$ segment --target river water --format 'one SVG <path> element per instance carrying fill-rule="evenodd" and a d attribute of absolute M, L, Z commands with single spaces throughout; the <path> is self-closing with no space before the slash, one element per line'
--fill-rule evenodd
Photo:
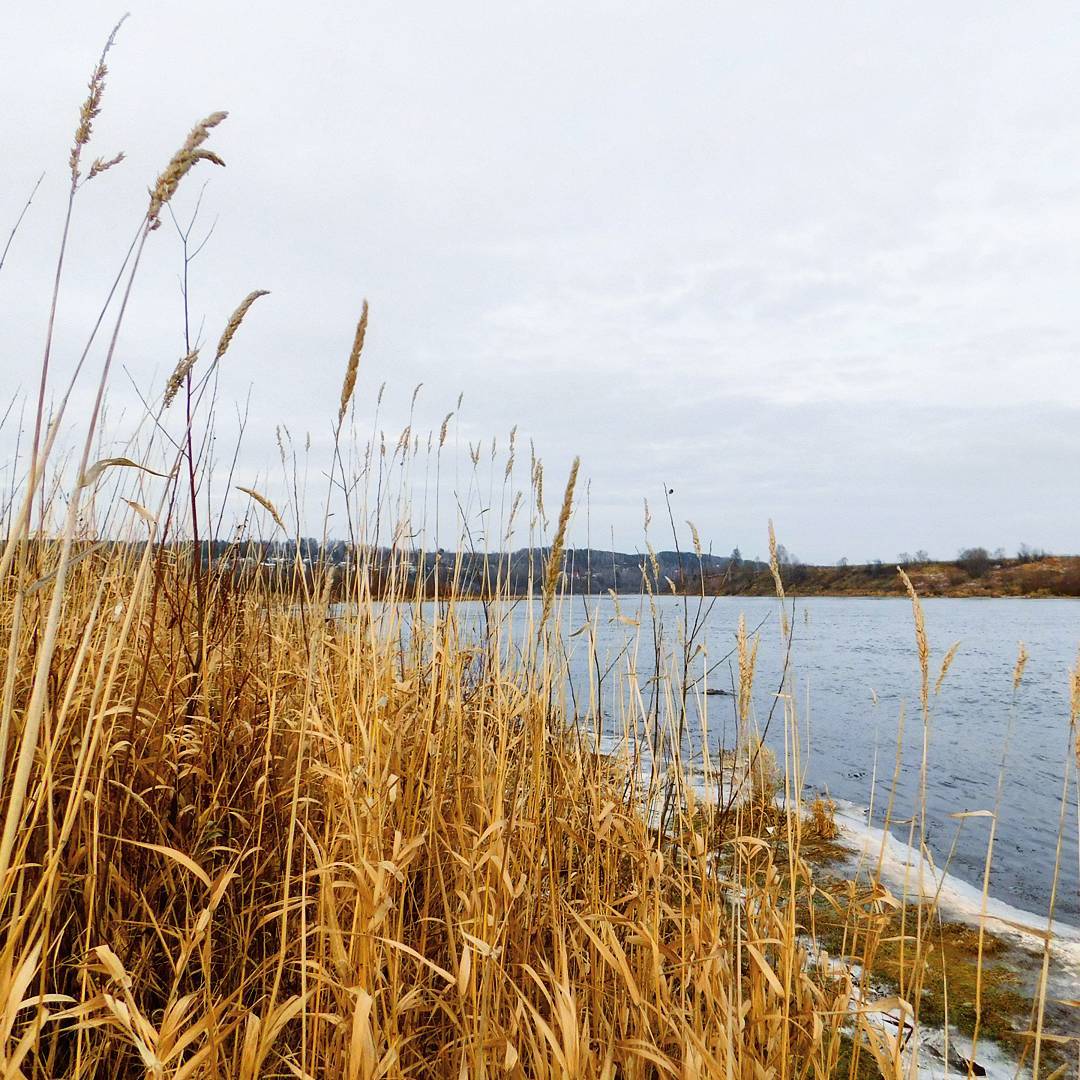
<path fill-rule="evenodd" d="M 616 684 L 602 692 L 608 745 L 619 739 L 630 655 L 647 709 L 654 669 L 653 627 L 658 624 L 670 646 L 699 618 L 704 626 L 695 640 L 706 648 L 693 665 L 694 690 L 688 695 L 684 756 L 700 754 L 703 729 L 714 761 L 722 745 L 732 746 L 735 730 L 734 697 L 703 694 L 704 682 L 715 691 L 737 685 L 737 660 L 731 656 L 740 613 L 760 637 L 754 688 L 755 724 L 764 730 L 787 664 L 788 684 L 797 712 L 802 764 L 807 785 L 863 810 L 873 804 L 873 826 L 882 824 L 900 751 L 892 818 L 897 823 L 918 812 L 924 729 L 920 700 L 920 670 L 910 602 L 901 598 L 809 598 L 789 607 L 791 650 L 782 645 L 777 601 L 765 598 L 709 598 L 702 602 L 666 596 L 651 606 L 630 598 L 579 598 L 562 612 L 568 636 L 591 616 L 601 670 L 613 661 Z M 936 598 L 923 603 L 930 648 L 931 709 L 927 732 L 926 819 L 928 845 L 937 863 L 958 879 L 981 887 L 990 827 L 989 817 L 953 818 L 956 813 L 994 809 L 1003 754 L 1006 766 L 990 881 L 990 895 L 1016 908 L 1044 915 L 1049 909 L 1056 860 L 1059 866 L 1054 918 L 1080 925 L 1076 769 L 1071 770 L 1062 832 L 1062 801 L 1066 764 L 1072 753 L 1069 726 L 1069 674 L 1080 644 L 1080 603 L 1069 600 Z M 569 668 L 580 705 L 594 662 L 589 659 L 588 632 L 567 639 Z M 783 762 L 785 726 L 781 709 L 776 709 L 765 738 Z M 961 643 L 938 694 L 932 692 L 946 651 L 956 640 Z M 1020 641 L 1029 655 L 1019 689 L 1014 695 L 1013 676 Z M 906 839 L 907 825 L 893 824 L 893 834 Z"/>

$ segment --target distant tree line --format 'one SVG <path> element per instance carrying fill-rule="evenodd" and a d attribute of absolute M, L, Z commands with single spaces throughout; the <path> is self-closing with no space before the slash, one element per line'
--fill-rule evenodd
<path fill-rule="evenodd" d="M 236 577 L 256 577 L 271 590 L 290 587 L 298 574 L 312 582 L 329 580 L 334 594 L 348 591 L 362 574 L 374 596 L 384 594 L 391 588 L 414 595 L 445 595 L 451 584 L 459 596 L 537 595 L 543 588 L 551 552 L 547 547 L 527 547 L 504 553 L 357 546 L 338 539 L 323 544 L 311 537 L 298 540 L 202 541 L 197 548 L 200 566 Z M 904 567 L 924 595 L 1033 595 L 1080 596 L 1080 557 L 1056 557 L 1023 543 L 1013 555 L 979 546 L 962 548 L 953 561 L 933 560 L 925 550 L 899 554 L 893 562 L 876 559 L 857 564 L 842 556 L 832 565 L 808 565 L 781 544 L 776 547 L 777 566 L 786 590 L 794 594 L 897 593 L 904 591 L 895 568 Z M 627 553 L 588 548 L 570 548 L 563 554 L 562 580 L 567 591 L 579 594 L 636 594 L 647 591 L 665 594 L 772 595 L 776 587 L 769 564 L 760 558 L 746 559 L 737 546 L 727 556 L 672 550 Z M 191 541 L 176 541 L 160 546 L 161 553 L 177 558 L 193 558 Z M 87 558 L 114 541 L 87 542 L 78 545 Z M 124 544 L 139 555 L 146 542 Z"/>

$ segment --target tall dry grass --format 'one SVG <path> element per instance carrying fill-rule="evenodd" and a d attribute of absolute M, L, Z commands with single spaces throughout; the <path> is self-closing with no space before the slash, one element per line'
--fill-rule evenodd
<path fill-rule="evenodd" d="M 221 159 L 204 147 L 224 112 L 197 124 L 160 176 L 75 373 L 79 375 L 101 326 L 110 334 L 90 416 L 67 416 L 70 384 L 47 416 L 53 319 L 62 296 L 67 238 L 83 181 L 77 168 L 105 90 L 103 58 L 80 116 L 32 445 L 23 480 L 7 505 L 0 571 L 0 654 L 4 675 L 0 736 L 0 1067 L 5 1077 L 697 1077 L 903 1076 L 908 1069 L 934 910 L 920 904 L 900 932 L 913 953 L 894 1000 L 865 1007 L 868 975 L 821 961 L 817 922 L 827 917 L 867 973 L 904 907 L 876 879 L 826 884 L 808 862 L 803 830 L 831 839 L 823 803 L 804 822 L 797 708 L 789 679 L 778 689 L 776 730 L 789 751 L 778 772 L 752 711 L 757 635 L 739 626 L 738 745 L 705 770 L 714 800 L 690 784 L 682 767 L 690 676 L 709 671 L 699 607 L 673 642 L 638 640 L 658 672 L 651 701 L 629 692 L 619 703 L 626 734 L 619 752 L 601 753 L 601 694 L 594 684 L 576 707 L 567 701 L 563 552 L 575 505 L 576 461 L 551 540 L 543 506 L 543 466 L 533 457 L 527 494 L 513 489 L 513 438 L 503 473 L 501 542 L 523 527 L 548 554 L 523 605 L 501 577 L 486 583 L 481 633 L 455 560 L 417 578 L 412 469 L 433 476 L 436 523 L 449 416 L 423 449 L 410 425 L 390 452 L 382 438 L 350 450 L 344 442 L 368 319 L 366 303 L 347 359 L 328 474 L 345 498 L 351 561 L 345 570 L 319 561 L 253 569 L 249 560 L 261 526 L 281 538 L 288 516 L 255 486 L 234 484 L 252 500 L 246 527 L 223 557 L 207 560 L 192 539 L 212 372 L 260 291 L 251 292 L 225 328 L 214 360 L 202 367 L 192 348 L 150 408 L 149 435 L 125 456 L 92 461 L 118 336 L 143 252 L 192 167 Z M 187 399 L 183 438 L 158 439 L 156 424 L 177 396 Z M 82 441 L 74 471 L 55 457 L 61 432 Z M 928 647 L 914 591 L 927 726 Z M 644 565 L 649 604 L 666 585 Z M 894 1031 L 870 1014 L 891 1009 L 902 1021 Z M 780 646 L 791 653 L 790 625 L 784 612 Z M 480 450 L 470 451 L 478 491 Z"/>

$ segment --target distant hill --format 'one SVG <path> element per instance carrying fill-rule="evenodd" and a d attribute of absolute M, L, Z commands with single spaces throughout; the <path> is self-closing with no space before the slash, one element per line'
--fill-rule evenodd
<path fill-rule="evenodd" d="M 621 552 L 581 548 L 566 550 L 563 570 L 568 590 L 578 594 L 638 594 L 647 587 L 662 593 L 701 593 L 709 595 L 775 595 L 775 585 L 768 563 L 742 559 L 735 550 L 730 556 L 698 555 L 693 551 Z M 977 597 L 981 596 L 1080 597 L 1080 556 L 1055 556 L 1038 553 L 1009 558 L 974 547 L 955 560 L 908 559 L 901 563 L 921 596 Z M 456 580 L 462 595 L 489 595 L 497 589 L 517 596 L 541 591 L 550 548 L 524 548 L 509 552 L 406 551 L 381 548 L 366 552 L 379 577 L 392 563 L 412 581 L 434 582 L 437 565 L 441 582 Z M 781 551 L 780 573 L 786 591 L 793 595 L 902 595 L 905 591 L 893 561 L 823 566 L 805 564 Z M 204 545 L 204 558 L 265 571 L 284 570 L 299 564 L 311 571 L 322 562 L 347 571 L 364 560 L 340 540 L 323 547 L 307 538 L 298 545 L 293 541 L 247 543 L 239 548 L 220 542 Z"/>
<path fill-rule="evenodd" d="M 1032 559 L 998 559 L 980 556 L 952 561 L 929 561 L 904 565 L 904 569 L 920 596 L 976 597 L 1009 596 L 1080 597 L 1080 556 L 1043 556 Z M 894 564 L 875 563 L 840 566 L 816 566 L 797 563 L 780 566 L 781 576 L 787 591 L 797 595 L 902 595 L 906 591 Z M 774 595 L 775 589 L 771 571 L 745 565 L 703 575 L 706 593 L 725 595 Z"/>

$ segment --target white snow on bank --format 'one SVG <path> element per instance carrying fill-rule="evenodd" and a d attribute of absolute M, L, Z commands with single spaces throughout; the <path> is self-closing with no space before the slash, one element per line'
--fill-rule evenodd
<path fill-rule="evenodd" d="M 993 897 L 984 898 L 981 889 L 950 874 L 944 874 L 914 849 L 890 832 L 867 824 L 864 810 L 850 803 L 838 803 L 836 817 L 842 836 L 867 872 L 874 872 L 881 857 L 881 882 L 898 897 L 930 899 L 937 895 L 939 909 L 945 917 L 977 926 L 983 921 L 987 930 L 1016 944 L 1028 951 L 1042 953 L 1048 918 L 1015 907 Z M 1075 986 L 1080 977 L 1080 929 L 1057 921 L 1051 927 L 1050 949 L 1057 979 Z"/>
<path fill-rule="evenodd" d="M 866 809 L 846 801 L 834 800 L 841 843 L 850 850 L 853 871 L 857 866 L 860 876 L 875 877 L 896 897 L 912 902 L 920 898 L 935 901 L 942 917 L 976 927 L 983 922 L 987 931 L 1010 942 L 1030 956 L 1030 972 L 1040 968 L 1048 921 L 1046 916 L 1024 910 L 990 896 L 984 898 L 980 888 L 942 871 L 891 832 L 868 824 Z M 966 1060 L 972 1057 L 971 1041 L 954 1029 L 948 1031 L 927 1027 L 911 1033 L 909 1023 L 901 1055 L 906 1075 L 931 1080 L 967 1076 Z M 1080 928 L 1054 921 L 1050 930 L 1050 964 L 1048 998 L 1074 998 L 1080 981 Z M 850 1008 L 863 1011 L 868 1022 L 893 1040 L 904 1027 L 906 1018 L 896 1009 L 875 1010 L 874 1001 L 891 996 L 885 987 L 869 988 L 866 998 L 859 989 L 860 966 L 831 956 L 827 962 L 848 968 L 854 984 Z M 1030 1069 L 1020 1068 L 1001 1046 L 985 1038 L 979 1041 L 974 1057 L 988 1080 L 1013 1080 L 1030 1077 Z M 687 777 L 695 796 L 704 804 L 725 800 L 731 784 L 706 783 L 700 775 Z M 806 943 L 811 956 L 816 952 L 812 943 Z"/>
<path fill-rule="evenodd" d="M 1030 971 L 1038 971 L 1048 930 L 1048 917 L 1015 907 L 999 899 L 983 895 L 981 889 L 939 869 L 891 832 L 866 823 L 867 809 L 837 799 L 835 816 L 841 843 L 848 848 L 861 875 L 874 876 L 898 898 L 933 900 L 944 918 L 978 927 L 982 922 L 988 931 L 1010 942 L 1031 957 Z M 967 1075 L 960 1062 L 972 1057 L 971 1041 L 958 1032 L 924 1027 L 908 1036 L 901 1057 L 909 1074 L 932 1080 Z M 1073 998 L 1080 981 L 1080 928 L 1054 921 L 1050 928 L 1050 964 L 1048 997 Z M 980 1040 L 974 1056 L 988 1080 L 1010 1080 L 1031 1076 L 1003 1048 L 986 1038 Z M 874 998 L 889 996 L 884 987 L 864 1000 L 858 989 L 859 965 L 848 965 L 856 985 L 850 1007 L 865 1010 L 868 1022 L 895 1039 L 905 1019 L 895 1010 L 878 1011 L 873 1008 Z M 702 784 L 693 784 L 697 795 L 708 801 L 709 793 Z M 846 963 L 832 957 L 830 963 Z"/>
<path fill-rule="evenodd" d="M 945 1059 L 945 1040 L 943 1031 L 925 1030 L 919 1032 L 919 1076 L 932 1080 L 942 1080 L 946 1077 L 958 1078 L 967 1076 L 966 1070 L 959 1070 L 954 1058 L 971 1059 L 971 1041 L 954 1030 L 949 1034 L 948 1053 L 954 1063 L 948 1065 Z M 988 1080 L 1016 1080 L 1018 1073 L 1016 1063 L 1011 1059 L 995 1044 L 984 1038 L 980 1040 L 975 1058 Z M 1029 1071 L 1025 1069 L 1019 1075 L 1028 1077 Z"/>

